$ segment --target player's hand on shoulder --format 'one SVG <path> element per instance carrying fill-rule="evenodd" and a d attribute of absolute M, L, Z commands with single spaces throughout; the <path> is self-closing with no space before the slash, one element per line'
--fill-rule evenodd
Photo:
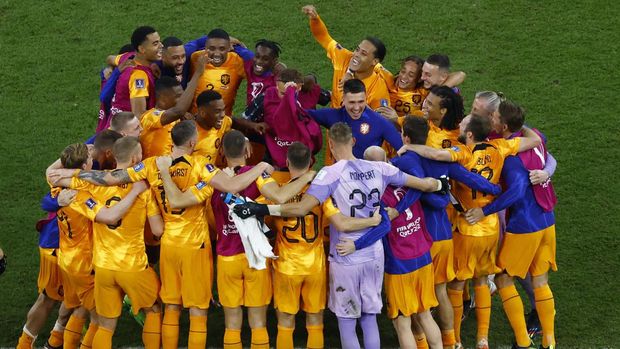
<path fill-rule="evenodd" d="M 307 182 L 311 182 L 314 178 L 316 176 L 317 172 L 313 170 L 310 170 L 303 175 L 305 181 L 306 180 Z"/>
<path fill-rule="evenodd" d="M 150 66 L 153 76 L 157 79 L 159 79 L 161 76 L 161 70 L 159 66 L 156 63 L 152 63 Z"/>
<path fill-rule="evenodd" d="M 267 172 L 265 173 L 271 174 L 273 173 L 275 169 L 274 168 L 272 165 L 265 162 L 261 162 L 256 166 L 261 166 L 262 170 L 263 168 L 262 172 Z"/>
<path fill-rule="evenodd" d="M 243 47 L 246 48 L 248 47 L 241 41 L 238 38 L 230 36 L 231 51 L 232 50 L 234 50 L 232 46 L 238 45 Z"/>
<path fill-rule="evenodd" d="M 307 5 L 302 7 L 302 12 L 306 15 L 307 15 L 309 19 L 314 19 L 318 17 L 318 14 L 316 9 L 314 5 Z"/>
<path fill-rule="evenodd" d="M 473 208 L 464 213 L 465 217 L 465 218 L 470 225 L 471 225 L 475 224 L 481 220 L 485 217 L 483 210 L 480 208 Z"/>
<path fill-rule="evenodd" d="M 131 67 L 135 67 L 136 65 L 134 59 L 128 59 L 126 60 L 118 66 L 119 71 L 122 73 L 126 68 Z M 159 67 L 157 66 L 156 68 L 159 74 Z M 155 74 L 155 71 L 152 72 Z M 159 75 L 156 76 L 159 77 Z"/>
<path fill-rule="evenodd" d="M 205 49 L 205 53 L 199 56 L 197 62 L 196 66 L 196 70 L 195 74 L 201 74 L 204 72 L 206 65 L 206 64 L 210 63 L 210 60 L 206 51 Z"/>
<path fill-rule="evenodd" d="M 269 131 L 269 127 L 265 122 L 261 122 L 259 123 L 253 123 L 252 126 L 252 130 L 256 133 L 260 135 L 263 135 L 268 129 Z"/>
<path fill-rule="evenodd" d="M 161 156 L 156 159 L 156 164 L 159 170 L 162 171 L 167 171 L 171 165 L 172 163 L 172 157 L 170 156 Z"/>
<path fill-rule="evenodd" d="M 76 195 L 77 195 L 77 191 L 72 189 L 62 189 L 59 194 L 58 197 L 58 205 L 62 207 L 64 207 L 70 205 L 73 201 L 74 200 Z"/>
<path fill-rule="evenodd" d="M 397 155 L 400 156 L 401 156 L 408 151 L 412 150 L 408 144 L 404 144 L 399 150 L 398 148 Z"/>
<path fill-rule="evenodd" d="M 148 184 L 143 180 L 133 183 L 131 190 L 133 192 L 136 194 L 139 194 L 143 192 L 148 188 Z"/>
<path fill-rule="evenodd" d="M 230 167 L 227 167 L 222 169 L 222 172 L 226 173 L 227 175 L 231 177 L 235 176 L 235 174 L 234 169 Z"/>
<path fill-rule="evenodd" d="M 392 207 L 388 207 L 387 206 L 386 211 L 391 221 L 392 220 L 399 216 L 399 211 Z M 379 224 L 378 222 L 377 224 Z"/>

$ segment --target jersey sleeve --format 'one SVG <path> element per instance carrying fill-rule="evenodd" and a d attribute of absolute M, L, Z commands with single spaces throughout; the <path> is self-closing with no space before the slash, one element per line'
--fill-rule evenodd
<path fill-rule="evenodd" d="M 333 167 L 326 167 L 321 170 L 316 176 L 312 182 L 310 186 L 306 192 L 306 194 L 311 195 L 317 199 L 321 203 L 325 202 L 333 193 L 338 182 L 338 177 L 334 175 L 330 169 L 333 169 Z"/>
<path fill-rule="evenodd" d="M 503 139 L 496 139 L 496 145 L 498 150 L 501 154 L 503 158 L 505 158 L 511 155 L 516 155 L 518 154 L 521 141 L 521 137 L 517 137 L 509 140 Z"/>
<path fill-rule="evenodd" d="M 213 188 L 207 184 L 208 183 L 204 181 L 200 181 L 190 188 L 191 191 L 194 196 L 199 202 L 203 202 L 206 201 L 212 196 L 213 192 Z"/>
<path fill-rule="evenodd" d="M 161 214 L 159 207 L 156 200 L 154 196 L 153 190 L 149 189 L 147 189 L 147 190 L 140 194 L 145 196 L 144 197 L 147 203 L 147 208 L 146 206 L 147 213 L 147 217 L 151 217 L 154 216 Z"/>
<path fill-rule="evenodd" d="M 88 191 L 94 189 L 96 186 L 90 183 L 79 178 L 73 177 L 71 180 L 70 186 L 68 186 L 72 189 L 79 190 L 84 190 Z"/>
<path fill-rule="evenodd" d="M 325 201 L 322 206 L 323 218 L 328 219 L 333 216 L 341 212 L 340 211 L 336 206 L 335 206 L 331 197 L 326 200 Z"/>
<path fill-rule="evenodd" d="M 86 191 L 80 190 L 72 202 L 69 207 L 81 215 L 86 217 L 90 220 L 94 222 L 97 214 L 104 206 L 104 205 L 98 202 L 90 193 Z"/>
<path fill-rule="evenodd" d="M 330 35 L 324 23 L 320 17 L 314 19 L 310 19 L 310 29 L 315 39 L 326 51 L 328 57 L 332 60 L 334 59 L 337 50 L 342 48 Z"/>
<path fill-rule="evenodd" d="M 336 109 L 328 108 L 325 108 L 317 110 L 305 110 L 316 122 L 325 127 L 330 127 L 338 121 L 336 115 Z"/>
<path fill-rule="evenodd" d="M 522 197 L 525 193 L 527 186 L 529 186 L 529 179 L 528 172 L 524 169 L 520 159 L 517 157 L 513 156 L 507 158 L 504 164 L 501 175 L 507 187 L 506 191 L 496 198 L 494 201 L 482 208 L 484 215 L 489 215 L 500 211 L 509 207 Z"/>
<path fill-rule="evenodd" d="M 396 128 L 391 122 L 386 119 L 382 119 L 384 131 L 383 132 L 383 138 L 395 149 L 400 149 L 403 145 L 402 137 Z"/>
<path fill-rule="evenodd" d="M 407 179 L 407 175 L 398 168 L 390 163 L 379 162 L 383 178 L 384 186 L 391 185 L 398 187 L 405 186 Z"/>
<path fill-rule="evenodd" d="M 265 184 L 269 183 L 276 182 L 268 173 L 264 172 L 256 179 L 256 181 L 255 182 L 259 191 L 260 191 Z"/>
<path fill-rule="evenodd" d="M 147 179 L 149 170 L 151 170 L 152 165 L 155 165 L 155 162 L 151 160 L 156 158 L 149 158 L 131 167 L 126 170 L 131 181 L 134 182 Z M 157 171 L 157 168 L 154 169 Z"/>
<path fill-rule="evenodd" d="M 152 110 L 145 113 L 142 117 L 140 121 L 143 131 L 141 132 L 146 132 L 150 130 L 162 128 L 163 126 L 161 123 L 161 116 L 163 113 L 156 110 Z"/>
<path fill-rule="evenodd" d="M 148 87 L 148 83 L 149 83 L 147 74 L 143 71 L 139 69 L 134 69 L 131 73 L 129 80 L 129 86 L 130 98 L 133 99 L 133 98 L 148 97 L 149 96 Z"/>
<path fill-rule="evenodd" d="M 212 179 L 220 170 L 210 163 L 206 163 L 203 167 L 200 174 L 200 180 L 208 184 Z"/>
<path fill-rule="evenodd" d="M 467 153 L 465 148 L 464 150 L 464 146 L 458 145 L 457 146 L 453 146 L 450 148 L 444 149 L 450 152 L 451 158 L 451 162 L 457 162 L 462 164 L 466 162 L 468 158 Z"/>

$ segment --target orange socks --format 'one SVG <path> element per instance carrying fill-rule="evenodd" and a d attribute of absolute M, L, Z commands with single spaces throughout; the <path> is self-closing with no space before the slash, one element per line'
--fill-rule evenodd
<path fill-rule="evenodd" d="M 180 310 L 174 310 L 166 309 L 164 314 L 162 323 L 161 327 L 162 339 L 162 345 L 164 349 L 176 349 L 178 345 L 179 330 L 179 326 Z"/>
<path fill-rule="evenodd" d="M 442 335 L 442 343 L 444 347 L 454 347 L 456 343 L 455 334 L 454 330 L 443 330 L 441 331 Z"/>
<path fill-rule="evenodd" d="M 424 333 L 420 334 L 414 334 L 414 337 L 416 341 L 416 345 L 418 349 L 429 349 L 429 346 Z"/>
<path fill-rule="evenodd" d="M 251 349 L 269 349 L 269 338 L 267 330 L 264 327 L 262 328 L 251 329 Z"/>
<path fill-rule="evenodd" d="M 190 323 L 188 343 L 188 349 L 203 349 L 206 347 L 207 331 L 207 316 L 194 316 L 190 315 Z"/>
<path fill-rule="evenodd" d="M 307 344 L 307 349 L 320 349 L 324 348 L 324 338 L 323 331 L 324 325 L 314 325 L 316 326 L 307 325 L 306 328 L 308 333 Z M 292 341 L 292 332 L 291 330 L 291 343 Z"/>
<path fill-rule="evenodd" d="M 230 329 L 226 328 L 225 330 L 224 337 L 224 341 L 223 348 L 226 349 L 240 349 L 242 348 L 242 344 L 240 335 L 241 331 L 240 329 Z"/>
<path fill-rule="evenodd" d="M 449 288 L 447 290 L 448 296 L 452 305 L 454 312 L 454 331 L 455 341 L 461 343 L 460 332 L 461 324 L 463 312 L 463 290 L 456 290 Z"/>
<path fill-rule="evenodd" d="M 50 336 L 48 340 L 48 344 L 53 348 L 63 347 L 63 337 L 64 327 L 58 324 L 58 321 L 55 325 L 54 329 L 50 334 Z"/>
<path fill-rule="evenodd" d="M 146 315 L 142 333 L 142 338 L 144 345 L 145 349 L 159 349 L 161 341 L 161 322 L 162 318 L 161 313 L 147 312 Z"/>
<path fill-rule="evenodd" d="M 278 330 L 276 342 L 276 349 L 292 349 L 294 346 L 293 338 L 293 334 L 294 328 L 285 327 L 278 325 Z M 309 344 L 307 348 L 310 348 Z"/>
<path fill-rule="evenodd" d="M 103 327 L 99 327 L 94 337 L 93 342 L 93 348 L 102 349 L 112 349 L 112 338 L 114 332 L 110 330 Z"/>
<path fill-rule="evenodd" d="M 555 307 L 553 294 L 548 284 L 538 288 L 534 288 L 534 293 L 536 305 L 536 309 L 540 320 L 543 333 L 542 338 L 542 346 L 547 347 L 551 345 L 555 345 L 554 329 Z"/>
<path fill-rule="evenodd" d="M 477 331 L 477 341 L 479 341 L 484 338 L 484 339 L 488 339 L 488 335 L 490 323 L 491 309 L 491 296 L 489 288 L 487 284 L 482 285 L 474 287 L 474 294 L 476 307 Z"/>
<path fill-rule="evenodd" d="M 71 315 L 65 329 L 63 337 L 63 348 L 68 349 L 77 349 L 80 343 L 81 336 L 83 327 L 86 321 L 86 319 L 79 318 L 73 315 Z"/>
<path fill-rule="evenodd" d="M 19 339 L 17 344 L 16 349 L 32 349 L 35 341 L 36 340 L 36 336 L 31 335 L 31 333 L 27 330 L 25 326 L 24 325 L 23 331 Z"/>
<path fill-rule="evenodd" d="M 96 333 L 98 329 L 98 325 L 95 324 L 91 322 L 89 325 L 88 329 L 82 340 L 81 344 L 80 349 L 91 349 L 93 344 L 93 340 Z"/>
<path fill-rule="evenodd" d="M 513 285 L 499 289 L 499 293 L 503 303 L 503 307 L 515 335 L 516 344 L 521 347 L 527 347 L 532 343 L 528 335 L 524 314 L 524 308 L 523 303 L 514 285 Z"/>

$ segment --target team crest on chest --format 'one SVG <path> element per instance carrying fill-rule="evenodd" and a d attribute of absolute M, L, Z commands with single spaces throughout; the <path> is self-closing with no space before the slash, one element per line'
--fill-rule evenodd
<path fill-rule="evenodd" d="M 418 94 L 414 94 L 412 97 L 412 101 L 415 105 L 419 105 L 420 104 L 422 100 L 422 96 Z"/>
<path fill-rule="evenodd" d="M 370 130 L 370 126 L 369 124 L 364 122 L 360 126 L 360 133 L 364 135 L 368 134 Z"/>
<path fill-rule="evenodd" d="M 222 74 L 220 79 L 222 84 L 224 85 L 228 85 L 230 83 L 231 79 L 230 75 L 228 74 Z"/>
<path fill-rule="evenodd" d="M 450 148 L 452 145 L 451 140 L 447 139 L 444 139 L 442 142 L 442 148 Z"/>

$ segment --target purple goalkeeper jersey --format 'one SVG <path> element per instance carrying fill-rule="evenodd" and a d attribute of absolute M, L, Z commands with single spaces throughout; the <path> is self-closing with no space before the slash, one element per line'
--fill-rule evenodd
<path fill-rule="evenodd" d="M 331 196 L 335 206 L 339 209 L 342 214 L 353 217 L 366 218 L 380 205 L 380 201 L 386 187 L 392 185 L 397 187 L 404 186 L 406 181 L 406 174 L 391 164 L 380 162 L 374 162 L 358 159 L 354 160 L 342 160 L 331 166 L 324 167 L 317 175 L 311 184 L 306 193 L 315 197 L 322 203 Z M 331 224 L 330 229 L 330 246 L 329 261 L 350 265 L 366 262 L 383 256 L 383 249 L 380 240 L 370 246 L 357 251 L 347 256 L 338 256 L 335 247 L 342 237 L 356 240 L 366 233 L 369 229 L 352 232 L 340 232 Z"/>

